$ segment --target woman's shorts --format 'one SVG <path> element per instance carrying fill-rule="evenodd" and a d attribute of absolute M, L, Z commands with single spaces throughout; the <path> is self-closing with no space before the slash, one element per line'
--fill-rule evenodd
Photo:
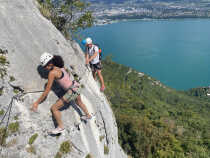
<path fill-rule="evenodd" d="M 76 99 L 80 94 L 81 92 L 81 85 L 77 90 L 73 92 L 71 89 L 68 90 L 63 97 L 66 102 L 69 102 Z"/>
<path fill-rule="evenodd" d="M 90 63 L 90 67 L 92 71 L 102 70 L 100 69 L 102 69 L 102 65 L 100 61 L 99 63 L 93 64 Z"/>

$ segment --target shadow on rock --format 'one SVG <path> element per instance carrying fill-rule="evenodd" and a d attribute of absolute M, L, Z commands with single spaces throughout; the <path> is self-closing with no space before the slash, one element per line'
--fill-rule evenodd
<path fill-rule="evenodd" d="M 61 136 L 61 133 L 57 134 L 49 134 L 50 136 L 55 137 Z"/>

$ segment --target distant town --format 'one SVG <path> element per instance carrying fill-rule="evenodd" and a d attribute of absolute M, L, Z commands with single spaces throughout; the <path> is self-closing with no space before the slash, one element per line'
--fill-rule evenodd
<path fill-rule="evenodd" d="M 96 25 L 101 25 L 111 23 L 115 21 L 123 20 L 136 19 L 166 19 L 187 18 L 210 18 L 210 1 L 188 2 L 185 1 L 181 2 L 160 2 L 148 1 L 142 2 L 140 3 L 133 0 L 133 1 L 126 2 L 118 4 L 113 3 L 109 4 L 100 2 L 94 3 L 91 4 L 91 9 L 93 12 L 94 17 L 96 17 Z"/>

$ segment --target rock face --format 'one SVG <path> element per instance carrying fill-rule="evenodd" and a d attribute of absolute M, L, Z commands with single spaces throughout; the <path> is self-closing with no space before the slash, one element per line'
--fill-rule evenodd
<path fill-rule="evenodd" d="M 35 1 L 31 0 L 0 0 L 0 49 L 9 51 L 5 56 L 9 62 L 8 66 L 5 66 L 6 75 L 0 79 L 0 110 L 6 111 L 11 98 L 16 93 L 21 94 L 14 86 L 19 87 L 26 92 L 32 91 L 43 90 L 44 86 L 47 81 L 39 65 L 39 59 L 41 54 L 46 51 L 55 54 L 61 55 L 65 62 L 65 67 L 69 69 L 69 65 L 73 65 L 77 74 L 82 78 L 81 82 L 84 86 L 81 97 L 88 109 L 94 116 L 92 120 L 85 122 L 80 120 L 81 111 L 73 101 L 62 109 L 62 117 L 66 130 L 61 136 L 54 137 L 47 134 L 47 130 L 55 128 L 50 110 L 51 106 L 63 92 L 56 85 L 45 101 L 39 105 L 38 113 L 34 113 L 29 110 L 33 102 L 39 97 L 41 93 L 32 93 L 26 94 L 17 100 L 13 100 L 13 105 L 10 117 L 10 123 L 16 123 L 20 126 L 16 130 L 12 130 L 16 127 L 9 126 L 5 145 L 0 147 L 0 157 L 15 158 L 52 158 L 56 156 L 63 142 L 68 141 L 72 147 L 70 151 L 66 153 L 62 153 L 62 157 L 77 158 L 83 158 L 91 155 L 94 158 L 101 158 L 105 157 L 114 158 L 122 158 L 127 157 L 122 150 L 118 143 L 118 139 L 116 122 L 113 113 L 107 100 L 103 93 L 100 92 L 98 83 L 94 81 L 91 74 L 85 66 L 85 62 L 84 55 L 78 44 L 72 41 L 67 41 L 57 29 L 53 26 L 51 22 L 46 19 L 40 14 Z M 8 117 L 8 113 L 0 127 L 5 127 Z M 31 137 L 35 134 L 39 134 L 33 142 Z M 4 116 L 0 115 L 0 121 Z"/>

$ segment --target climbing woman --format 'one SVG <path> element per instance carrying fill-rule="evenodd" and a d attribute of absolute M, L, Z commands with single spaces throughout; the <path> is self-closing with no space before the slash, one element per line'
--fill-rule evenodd
<path fill-rule="evenodd" d="M 51 111 L 59 126 L 50 132 L 51 134 L 55 134 L 62 133 L 64 130 L 64 126 L 61 119 L 61 113 L 59 110 L 64 104 L 70 102 L 71 100 L 75 100 L 77 104 L 83 110 L 85 114 L 82 119 L 91 119 L 91 116 L 88 111 L 81 99 L 80 92 L 81 88 L 78 82 L 74 81 L 71 81 L 69 75 L 66 71 L 64 67 L 64 62 L 61 56 L 54 55 L 45 52 L 41 55 L 40 60 L 42 66 L 49 71 L 48 78 L 47 86 L 46 86 L 45 90 L 37 101 L 33 103 L 32 109 L 35 113 L 37 111 L 39 103 L 41 103 L 47 96 L 49 92 L 50 91 L 54 81 L 56 81 L 66 92 L 63 97 L 60 98 L 56 103 L 51 106 Z"/>

